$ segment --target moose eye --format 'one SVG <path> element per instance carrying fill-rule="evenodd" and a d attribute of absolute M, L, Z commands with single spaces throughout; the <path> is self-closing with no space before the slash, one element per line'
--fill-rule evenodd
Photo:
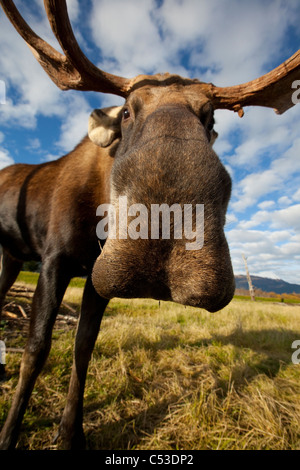
<path fill-rule="evenodd" d="M 123 115 L 123 119 L 126 120 L 130 118 L 130 112 L 128 108 L 124 108 L 123 110 L 123 114 L 121 115 Z"/>

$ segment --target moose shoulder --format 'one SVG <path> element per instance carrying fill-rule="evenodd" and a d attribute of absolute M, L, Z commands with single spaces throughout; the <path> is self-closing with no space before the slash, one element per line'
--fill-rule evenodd
<path fill-rule="evenodd" d="M 213 110 L 220 108 L 234 110 L 242 116 L 244 106 L 268 106 L 283 112 L 293 105 L 291 98 L 291 85 L 300 72 L 300 51 L 268 74 L 247 84 L 224 88 L 168 74 L 141 75 L 131 79 L 116 76 L 98 69 L 82 53 L 73 34 L 64 0 L 44 0 L 45 6 L 51 27 L 63 50 L 63 55 L 36 35 L 20 15 L 12 0 L 0 0 L 2 7 L 10 20 L 55 84 L 63 89 L 90 90 L 118 95 L 125 98 L 124 106 L 93 111 L 90 119 L 89 132 L 92 143 L 86 138 L 69 154 L 54 162 L 41 165 L 15 165 L 0 172 L 0 243 L 4 246 L 0 284 L 0 302 L 15 280 L 24 260 L 33 257 L 42 260 L 42 268 L 33 301 L 28 340 L 22 360 L 19 380 L 13 402 L 0 436 L 0 448 L 12 448 L 16 445 L 21 424 L 34 384 L 50 350 L 52 328 L 66 288 L 72 276 L 85 273 L 87 277 L 76 336 L 73 365 L 68 395 L 59 430 L 62 447 L 79 449 L 85 445 L 82 425 L 83 397 L 87 368 L 106 305 L 112 296 L 131 297 L 150 297 L 178 302 L 215 311 L 225 306 L 233 297 L 234 281 L 229 252 L 224 233 L 225 216 L 231 189 L 230 177 L 212 149 L 215 134 L 213 130 Z M 204 239 L 200 249 L 185 249 L 190 240 L 189 231 L 176 222 L 175 208 L 192 208 L 203 206 Z M 141 225 L 142 236 L 129 237 L 133 207 L 150 214 L 153 207 L 170 208 L 168 223 L 171 236 L 164 236 L 164 223 Z M 100 254 L 96 233 L 97 207 L 109 204 L 115 217 L 114 223 L 120 229 L 114 238 L 110 233 Z M 120 219 L 124 199 L 129 209 L 126 225 Z M 193 214 L 190 219 L 190 232 L 194 233 L 197 220 Z M 155 236 L 148 236 L 153 227 Z"/>

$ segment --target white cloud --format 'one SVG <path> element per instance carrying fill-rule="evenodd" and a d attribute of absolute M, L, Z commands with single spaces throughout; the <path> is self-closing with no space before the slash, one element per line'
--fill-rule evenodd
<path fill-rule="evenodd" d="M 118 71 L 128 77 L 138 73 L 166 71 L 189 74 L 188 67 L 193 67 L 193 72 L 203 80 L 218 80 L 217 84 L 230 85 L 248 80 L 260 75 L 270 61 L 271 57 L 281 51 L 282 37 L 288 26 L 296 22 L 295 11 L 299 11 L 297 4 L 291 3 L 288 8 L 283 0 L 276 2 L 261 2 L 257 0 L 250 2 L 242 2 L 235 0 L 224 2 L 213 0 L 207 2 L 196 0 L 165 0 L 159 8 L 154 0 L 126 0 L 93 0 L 91 23 L 94 41 L 102 51 L 105 60 L 110 59 L 111 70 Z M 180 65 L 183 50 L 189 50 L 187 67 Z"/>
<path fill-rule="evenodd" d="M 226 229 L 231 225 L 237 222 L 238 222 L 238 220 L 236 216 L 234 215 L 236 214 L 231 213 L 227 213 L 226 216 Z"/>
<path fill-rule="evenodd" d="M 296 201 L 300 201 L 300 187 L 293 196 L 293 199 Z"/>
<path fill-rule="evenodd" d="M 269 230 L 248 230 L 239 228 L 231 230 L 226 234 L 229 241 L 233 265 L 235 273 L 245 273 L 244 263 L 242 258 L 242 254 L 246 254 L 249 269 L 252 274 L 272 277 L 276 272 L 276 276 L 292 283 L 300 283 L 299 263 L 300 257 L 300 240 L 292 230 L 279 230 L 274 232 Z"/>
<path fill-rule="evenodd" d="M 271 227 L 275 229 L 289 227 L 296 231 L 300 231 L 300 204 L 296 204 L 284 209 L 278 210 L 273 212 L 270 216 L 270 223 Z M 299 253 L 300 255 L 300 250 Z"/>
<path fill-rule="evenodd" d="M 259 204 L 258 205 L 259 208 L 263 210 L 265 209 L 269 209 L 275 206 L 275 201 L 269 200 L 265 200 L 267 201 L 264 201 Z"/>
<path fill-rule="evenodd" d="M 160 72 L 165 71 L 189 74 L 188 69 L 180 64 L 183 50 L 189 50 L 188 66 L 192 66 L 198 77 L 204 80 L 218 80 L 217 84 L 230 85 L 248 80 L 260 75 L 267 64 L 271 62 L 270 58 L 281 50 L 281 39 L 288 26 L 296 22 L 294 12 L 298 8 L 296 4 L 290 4 L 288 9 L 284 1 L 274 2 L 261 2 L 257 0 L 250 2 L 241 2 L 237 0 L 222 2 L 215 0 L 208 2 L 196 0 L 165 0 L 159 8 L 154 0 L 129 0 L 125 2 L 121 0 L 93 0 L 91 22 L 93 38 L 104 56 L 111 68 L 127 76 L 148 72 Z"/>
<path fill-rule="evenodd" d="M 300 283 L 299 261 L 300 257 L 300 204 L 295 204 L 283 209 L 274 210 L 274 204 L 265 204 L 265 208 L 254 213 L 250 220 L 239 221 L 235 228 L 227 231 L 227 236 L 229 243 L 235 272 L 243 272 L 242 253 L 245 253 L 249 259 L 251 264 L 252 273 L 258 275 L 264 275 L 267 273 L 273 273 L 289 282 L 295 283 Z"/>
<path fill-rule="evenodd" d="M 236 201 L 231 203 L 233 209 L 239 212 L 243 211 L 247 208 L 252 206 L 256 203 L 259 198 L 275 190 L 282 182 L 282 176 L 273 171 L 268 169 L 262 172 L 253 173 L 248 175 L 238 184 L 236 193 Z"/>
<path fill-rule="evenodd" d="M 281 206 L 286 206 L 291 204 L 292 202 L 292 201 L 289 197 L 285 196 L 283 196 L 278 199 L 278 204 Z"/>
<path fill-rule="evenodd" d="M 291 23 L 296 24 L 297 20 L 293 13 L 299 12 L 299 5 L 295 2 L 289 2 L 288 8 L 285 1 L 269 2 L 263 2 L 256 0 L 249 2 L 243 2 L 236 0 L 225 2 L 214 0 L 207 2 L 196 0 L 166 0 L 159 14 L 163 18 L 161 21 L 164 33 L 176 44 L 177 50 L 181 44 L 185 47 L 188 43 L 193 50 L 192 63 L 197 68 L 210 67 L 208 73 L 201 78 L 206 79 L 218 79 L 219 84 L 230 85 L 248 80 L 260 75 L 264 66 L 270 62 L 270 57 L 279 52 L 282 44 L 281 39 L 286 29 Z"/>
<path fill-rule="evenodd" d="M 299 157 L 300 151 L 300 139 L 298 138 L 293 141 L 292 146 L 285 151 L 279 158 L 275 158 L 267 169 L 262 170 L 260 166 L 259 170 L 249 174 L 239 182 L 234 191 L 235 199 L 231 206 L 237 211 L 243 211 L 248 207 L 255 205 L 260 198 L 282 188 L 288 188 L 290 192 L 294 188 L 298 181 L 293 177 L 300 172 L 300 161 Z M 299 117 L 292 126 L 291 132 L 293 132 L 295 127 L 299 127 Z M 288 140 L 287 145 L 289 144 L 290 140 Z"/>
<path fill-rule="evenodd" d="M 238 227 L 246 229 L 257 227 L 263 224 L 268 224 L 271 229 L 292 229 L 296 231 L 300 231 L 300 204 L 295 204 L 283 209 L 270 211 L 264 210 L 257 211 L 248 221 L 241 221 Z"/>
<path fill-rule="evenodd" d="M 113 59 L 111 66 L 121 74 L 128 76 L 133 76 L 139 73 L 151 72 L 155 66 L 155 68 L 163 65 L 166 52 L 160 38 L 158 29 L 153 20 L 152 12 L 155 10 L 155 0 L 128 0 L 125 2 L 122 0 L 102 0 L 100 1 L 93 1 L 91 20 L 92 32 L 95 43 L 100 48 L 106 59 Z"/>
<path fill-rule="evenodd" d="M 62 156 L 61 154 L 53 154 L 49 153 L 45 155 L 42 159 L 42 163 L 51 161 L 56 160 Z"/>
<path fill-rule="evenodd" d="M 34 151 L 39 151 L 41 148 L 41 143 L 39 139 L 37 138 L 32 138 L 34 139 L 29 139 L 29 140 L 28 144 L 26 148 L 29 150 Z"/>
<path fill-rule="evenodd" d="M 14 161 L 13 159 L 5 149 L 0 149 L 0 170 L 5 167 L 14 163 Z"/>
<path fill-rule="evenodd" d="M 0 39 L 1 44 L 0 65 L 1 75 L 5 76 L 6 90 L 6 104 L 2 106 L 3 111 L 0 115 L 0 123 L 4 126 L 17 125 L 26 128 L 34 129 L 37 124 L 37 117 L 42 116 L 63 119 L 70 113 L 70 107 L 73 113 L 81 110 L 83 101 L 87 102 L 83 96 L 78 110 L 75 109 L 74 102 L 67 93 L 63 92 L 57 88 L 36 60 L 30 50 L 3 14 L 1 18 Z M 61 49 L 52 33 L 43 8 L 43 1 L 36 0 L 37 14 L 33 15 L 27 10 L 26 5 L 22 5 L 21 12 L 36 32 L 56 48 Z M 77 0 L 69 0 L 70 17 L 75 19 L 79 13 L 79 5 Z"/>
<path fill-rule="evenodd" d="M 75 92 L 70 92 L 70 102 L 68 108 L 68 115 L 64 119 L 61 126 L 61 133 L 59 141 L 57 142 L 57 146 L 64 151 L 71 151 L 87 133 L 88 127 L 88 121 L 91 110 L 90 107 L 85 100 L 82 95 L 80 95 Z"/>
<path fill-rule="evenodd" d="M 74 20 L 78 19 L 80 11 L 79 6 L 79 0 L 67 0 L 67 3 L 68 11 L 71 22 L 76 21 Z"/>

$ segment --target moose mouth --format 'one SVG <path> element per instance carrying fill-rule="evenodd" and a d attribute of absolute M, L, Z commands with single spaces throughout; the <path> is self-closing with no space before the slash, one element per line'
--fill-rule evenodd
<path fill-rule="evenodd" d="M 217 263 L 207 262 L 207 257 L 200 251 L 185 251 L 183 240 L 168 244 L 166 240 L 160 240 L 154 245 L 154 241 L 126 239 L 128 240 L 108 240 L 94 266 L 92 277 L 94 286 L 99 295 L 108 299 L 115 297 L 126 298 L 152 298 L 157 300 L 172 301 L 188 306 L 203 308 L 211 312 L 218 311 L 227 305 L 233 297 L 235 286 L 231 265 L 227 263 L 225 257 Z M 223 246 L 223 251 L 227 249 Z"/>

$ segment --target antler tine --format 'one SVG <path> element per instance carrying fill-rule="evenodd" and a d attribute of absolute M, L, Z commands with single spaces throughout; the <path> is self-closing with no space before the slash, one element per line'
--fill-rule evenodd
<path fill-rule="evenodd" d="M 52 29 L 63 50 L 66 55 L 61 54 L 45 41 L 38 36 L 29 26 L 19 13 L 12 0 L 0 0 L 1 6 L 14 27 L 26 42 L 39 62 L 55 84 L 63 90 L 72 89 L 86 91 L 95 91 L 114 94 L 125 97 L 127 95 L 131 80 L 104 72 L 92 64 L 82 52 L 74 36 L 69 19 L 65 0 L 44 0 L 46 12 Z"/>
<path fill-rule="evenodd" d="M 277 114 L 281 114 L 293 106 L 292 95 L 292 83 L 300 77 L 300 49 L 294 55 L 270 72 L 252 81 L 243 84 L 230 87 L 217 87 L 211 84 L 204 84 L 207 96 L 211 99 L 215 109 L 228 109 L 236 111 L 242 118 L 244 106 L 260 106 L 274 108 Z"/>
<path fill-rule="evenodd" d="M 123 96 L 127 93 L 130 80 L 107 73 L 97 68 L 84 54 L 80 48 L 75 37 L 70 23 L 66 4 L 66 0 L 44 0 L 45 8 L 51 28 L 62 48 L 67 58 L 72 64 L 76 70 L 80 73 L 84 88 L 80 87 L 80 89 L 98 91 L 105 91 L 102 89 L 108 87 L 109 92 Z M 96 88 L 100 85 L 100 89 Z"/>

